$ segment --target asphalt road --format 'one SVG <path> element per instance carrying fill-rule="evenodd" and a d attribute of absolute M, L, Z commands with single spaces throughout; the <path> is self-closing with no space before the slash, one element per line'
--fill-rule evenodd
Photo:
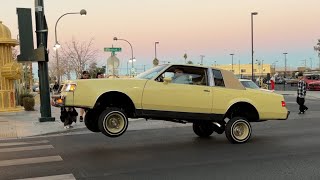
<path fill-rule="evenodd" d="M 289 120 L 283 121 L 270 121 L 259 123 L 252 123 L 253 129 L 253 135 L 249 142 L 240 145 L 230 144 L 224 135 L 215 134 L 206 139 L 198 138 L 193 132 L 190 126 L 184 127 L 145 129 L 127 131 L 123 136 L 113 139 L 106 137 L 101 134 L 80 134 L 51 136 L 17 140 L 0 141 L 0 174 L 1 180 L 50 176 L 62 175 L 60 179 L 105 179 L 112 180 L 135 179 L 139 180 L 148 179 L 182 179 L 187 180 L 202 179 L 246 179 L 278 179 L 320 179 L 320 122 L 319 118 L 320 112 L 318 108 L 320 104 L 318 100 L 308 100 L 307 105 L 309 109 L 306 115 L 298 115 L 298 109 L 294 97 L 286 97 L 288 107 L 292 113 Z M 132 122 L 132 126 L 139 124 L 147 124 L 151 122 L 137 121 Z M 9 143 L 30 143 L 28 144 L 7 144 Z"/>

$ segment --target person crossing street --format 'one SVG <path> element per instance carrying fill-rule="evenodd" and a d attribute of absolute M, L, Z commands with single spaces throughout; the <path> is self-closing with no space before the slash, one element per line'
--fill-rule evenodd
<path fill-rule="evenodd" d="M 306 93 L 306 90 L 307 86 L 305 81 L 303 79 L 303 74 L 304 73 L 300 72 L 298 74 L 299 83 L 298 81 L 297 97 L 297 102 L 299 105 L 299 114 L 304 114 L 308 109 L 309 108 L 304 105 L 305 101 Z"/>

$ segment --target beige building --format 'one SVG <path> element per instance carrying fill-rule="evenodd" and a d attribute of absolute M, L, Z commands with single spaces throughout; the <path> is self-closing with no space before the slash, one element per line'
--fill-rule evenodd
<path fill-rule="evenodd" d="M 234 72 L 235 75 L 245 77 L 251 77 L 252 73 L 252 65 L 250 64 L 233 64 L 233 67 L 230 63 L 229 65 L 217 65 L 212 67 L 214 67 L 230 71 Z M 275 74 L 275 70 L 274 67 L 269 64 L 265 64 L 261 65 L 254 64 L 253 68 L 254 76 L 256 77 L 263 76 L 261 77 L 266 77 L 269 72 L 271 76 Z"/>

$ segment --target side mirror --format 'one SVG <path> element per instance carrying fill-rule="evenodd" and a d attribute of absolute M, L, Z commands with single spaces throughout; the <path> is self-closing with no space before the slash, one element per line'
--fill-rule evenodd
<path fill-rule="evenodd" d="M 166 77 L 162 80 L 164 80 L 164 84 L 166 84 L 171 83 L 172 79 L 171 77 Z"/>

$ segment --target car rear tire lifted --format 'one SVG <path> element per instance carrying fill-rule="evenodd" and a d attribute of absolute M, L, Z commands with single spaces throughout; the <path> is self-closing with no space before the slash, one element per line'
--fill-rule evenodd
<path fill-rule="evenodd" d="M 193 129 L 194 133 L 200 137 L 209 137 L 214 131 L 218 133 L 219 134 L 223 134 L 221 133 L 225 132 L 227 139 L 232 143 L 238 143 L 238 144 L 247 142 L 250 139 L 252 131 L 251 125 L 247 119 L 243 117 L 236 116 L 236 117 L 231 118 L 226 124 L 224 121 L 220 122 L 193 122 Z"/>

